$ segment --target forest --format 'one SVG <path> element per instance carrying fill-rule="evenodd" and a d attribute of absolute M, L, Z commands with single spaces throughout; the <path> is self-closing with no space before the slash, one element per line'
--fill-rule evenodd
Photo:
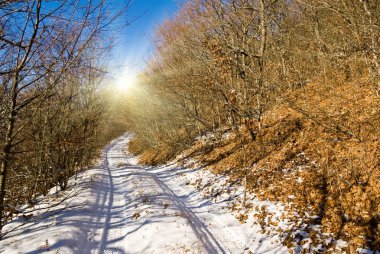
<path fill-rule="evenodd" d="M 124 13 L 123 7 L 116 12 L 103 1 L 88 1 L 84 2 L 69 0 L 53 3 L 40 0 L 36 1 L 0 1 L 0 91 L 1 95 L 0 124 L 1 169 L 0 174 L 0 233 L 3 224 L 17 212 L 16 206 L 27 203 L 32 205 L 39 194 L 46 195 L 52 187 L 59 186 L 62 190 L 66 189 L 70 177 L 92 164 L 94 159 L 98 158 L 100 151 L 110 138 L 107 128 L 106 105 L 102 94 L 104 89 L 99 85 L 106 75 L 106 61 L 101 60 L 106 57 L 112 46 L 112 34 L 111 25 L 118 21 L 120 26 L 124 23 L 118 20 Z"/>
<path fill-rule="evenodd" d="M 303 0 L 288 1 L 274 0 L 192 0 L 185 3 L 177 15 L 158 27 L 155 37 L 155 51 L 145 71 L 141 76 L 142 84 L 125 97 L 122 115 L 124 121 L 135 135 L 129 150 L 139 155 L 142 163 L 153 165 L 164 163 L 184 151 L 187 157 L 193 158 L 214 172 L 228 175 L 262 198 L 289 203 L 289 220 L 297 221 L 297 225 L 316 237 L 313 245 L 318 245 L 321 238 L 335 237 L 348 240 L 351 254 L 357 247 L 370 246 L 375 249 L 380 249 L 380 71 L 380 6 L 378 1 L 364 0 L 353 1 Z M 284 241 L 291 246 L 294 238 Z M 211 137 L 205 140 L 196 137 Z M 289 195 L 296 196 L 290 201 Z"/>
<path fill-rule="evenodd" d="M 336 253 L 333 239 L 342 239 L 347 242 L 346 253 L 356 253 L 357 248 L 380 249 L 380 7 L 379 0 L 190 0 L 181 2 L 179 11 L 157 27 L 153 38 L 154 50 L 139 77 L 139 83 L 124 93 L 111 98 L 104 84 L 108 82 L 107 59 L 112 48 L 114 33 L 129 25 L 124 16 L 128 3 L 123 8 L 111 9 L 109 1 L 93 0 L 85 1 L 67 0 L 54 2 L 35 0 L 31 1 L 0 1 L 0 164 L 0 231 L 24 203 L 32 206 L 38 196 L 45 195 L 55 186 L 65 190 L 71 177 L 94 165 L 106 143 L 125 132 L 134 133 L 128 150 L 139 157 L 139 163 L 151 166 L 162 165 L 176 158 L 193 160 L 215 174 L 227 176 L 232 183 L 243 186 L 244 192 L 253 193 L 260 199 L 286 203 L 286 220 L 294 222 L 294 227 L 281 232 L 283 243 L 290 249 L 304 245 L 303 236 L 294 232 L 307 232 L 311 248 L 322 245 L 328 253 Z M 257 218 L 264 231 L 272 222 L 267 211 L 262 210 Z M 251 209 L 244 196 L 240 210 Z M 240 220 L 246 221 L 243 213 Z"/>

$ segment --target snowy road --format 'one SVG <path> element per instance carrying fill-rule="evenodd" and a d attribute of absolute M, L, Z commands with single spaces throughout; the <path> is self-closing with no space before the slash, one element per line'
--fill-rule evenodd
<path fill-rule="evenodd" d="M 184 168 L 179 168 L 174 164 L 151 168 L 138 165 L 136 157 L 124 154 L 130 138 L 126 134 L 106 147 L 103 157 L 103 161 L 99 166 L 81 173 L 76 180 L 72 180 L 69 190 L 43 198 L 37 207 L 39 211 L 33 211 L 33 218 L 26 222 L 21 218 L 15 219 L 6 226 L 5 230 L 15 229 L 0 242 L 0 253 L 25 253 L 29 254 L 46 253 L 75 253 L 79 254 L 96 253 L 117 253 L 121 254 L 132 253 L 287 253 L 287 249 L 274 238 L 259 234 L 260 228 L 252 222 L 241 224 L 227 208 L 225 200 L 231 198 L 232 193 L 213 201 L 203 196 L 193 185 L 201 179 L 216 182 L 215 176 L 204 170 Z M 58 206 L 50 205 L 59 202 Z M 61 201 L 64 196 L 69 197 Z"/>
<path fill-rule="evenodd" d="M 210 231 L 204 222 L 171 190 L 159 176 L 145 168 L 140 166 L 136 166 L 137 162 L 134 157 L 126 157 L 123 151 L 129 139 L 124 136 L 108 148 L 103 166 L 108 172 L 108 181 L 109 191 L 105 208 L 106 214 L 104 227 L 97 233 L 102 235 L 100 241 L 99 253 L 176 253 L 180 252 L 205 253 L 224 253 L 228 250 Z"/>

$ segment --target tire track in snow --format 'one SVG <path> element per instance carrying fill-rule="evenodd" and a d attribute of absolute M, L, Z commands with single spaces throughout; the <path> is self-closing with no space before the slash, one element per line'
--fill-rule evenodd
<path fill-rule="evenodd" d="M 109 228 L 107 226 L 109 223 L 111 216 L 110 212 L 112 208 L 113 202 L 113 184 L 112 175 L 109 169 L 108 154 L 111 149 L 118 143 L 118 139 L 112 143 L 106 146 L 103 152 L 103 160 L 98 169 L 102 171 L 108 176 L 103 179 L 103 173 L 102 175 L 102 179 L 95 180 L 95 186 L 108 185 L 105 187 L 101 187 L 100 186 L 101 190 L 97 189 L 97 187 L 93 187 L 93 190 L 96 194 L 96 200 L 92 205 L 96 206 L 94 207 L 86 208 L 86 210 L 93 208 L 93 210 L 89 210 L 88 214 L 89 213 L 95 213 L 95 216 L 91 216 L 85 224 L 92 225 L 94 226 L 91 230 L 90 228 L 86 230 L 87 239 L 87 243 L 83 245 L 82 253 L 103 253 L 103 252 L 107 238 Z M 96 227 L 99 223 L 103 224 L 103 227 Z M 96 238 L 97 235 L 101 235 L 98 241 Z"/>
<path fill-rule="evenodd" d="M 152 173 L 147 171 L 143 168 L 142 168 L 147 176 L 149 176 L 158 186 L 169 198 L 169 199 L 177 209 L 180 213 L 181 212 L 189 223 L 197 238 L 201 242 L 205 249 L 209 253 L 226 253 L 225 248 L 221 246 L 221 245 L 214 235 L 212 234 L 208 228 L 191 209 L 187 207 L 185 203 L 162 181 L 158 177 Z"/>
<path fill-rule="evenodd" d="M 230 244 L 227 245 L 232 246 L 238 246 L 238 249 L 242 250 L 246 250 L 246 248 L 239 238 L 237 238 L 235 233 L 231 230 L 230 229 L 223 220 L 218 217 L 207 218 L 201 215 L 200 214 L 199 218 L 207 220 L 211 222 L 215 225 L 214 230 L 210 227 L 208 227 L 210 231 L 213 231 L 218 230 L 216 232 L 217 234 L 213 233 L 214 237 L 218 238 L 220 243 L 221 242 L 225 242 Z M 184 187 L 178 186 L 176 187 L 179 188 L 181 192 L 186 193 L 188 192 L 183 188 Z M 183 203 L 188 204 L 189 202 L 193 202 L 197 200 L 191 199 L 189 200 L 183 201 Z M 225 251 L 232 253 L 237 250 L 230 250 L 232 249 L 226 247 Z M 174 169 L 170 168 L 169 172 L 170 174 L 173 170 Z M 194 211 L 192 212 L 196 213 L 200 212 Z M 170 189 L 169 185 L 168 188 Z"/>
<path fill-rule="evenodd" d="M 207 253 L 232 253 L 232 251 L 224 246 L 222 246 L 219 237 L 213 234 L 205 223 L 201 221 L 201 220 L 192 209 L 187 206 L 185 202 L 178 197 L 169 186 L 164 183 L 158 176 L 151 172 L 149 172 L 147 168 L 137 165 L 135 172 L 140 173 L 151 179 L 168 199 L 172 203 L 174 208 L 186 219 L 195 236 L 202 245 Z M 109 235 L 112 228 L 111 222 L 112 222 L 114 199 L 115 188 L 114 183 L 114 177 L 117 177 L 112 174 L 112 168 L 109 160 L 111 151 L 116 153 L 122 155 L 127 164 L 131 165 L 130 160 L 124 152 L 124 146 L 119 148 L 120 143 L 125 142 L 128 138 L 127 134 L 118 139 L 113 143 L 108 146 L 105 150 L 103 168 L 108 173 L 108 186 L 109 184 L 108 202 L 106 206 L 106 214 L 99 244 L 98 253 L 105 253 L 107 249 Z M 111 150 L 115 149 L 115 151 Z"/>
<path fill-rule="evenodd" d="M 109 163 L 108 156 L 110 150 L 119 142 L 120 142 L 120 138 L 118 140 L 108 146 L 105 150 L 104 160 L 103 165 L 103 169 L 107 171 L 108 175 L 109 187 L 108 201 L 106 215 L 102 232 L 102 234 L 99 245 L 99 249 L 98 253 L 104 253 L 104 251 L 106 247 L 108 235 L 110 227 L 111 216 L 111 212 L 113 204 L 114 194 L 114 190 L 113 179 L 111 171 L 109 167 Z"/>
<path fill-rule="evenodd" d="M 151 178 L 158 186 L 169 198 L 169 199 L 177 209 L 177 210 L 183 214 L 185 218 L 188 222 L 199 241 L 201 242 L 205 249 L 209 253 L 226 253 L 226 248 L 221 245 L 219 240 L 212 234 L 208 228 L 200 219 L 174 192 L 162 181 L 152 172 L 148 172 L 146 168 L 140 167 L 141 171 L 147 176 Z M 124 157 L 129 164 L 129 160 L 125 153 L 122 151 Z M 227 250 L 230 252 L 232 250 Z"/>

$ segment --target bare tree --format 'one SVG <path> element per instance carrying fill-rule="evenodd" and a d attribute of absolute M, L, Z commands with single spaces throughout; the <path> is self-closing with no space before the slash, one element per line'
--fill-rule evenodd
<path fill-rule="evenodd" d="M 58 86 L 64 87 L 62 81 L 72 69 L 87 65 L 82 56 L 89 53 L 97 45 L 93 44 L 106 34 L 106 30 L 124 11 L 119 12 L 109 15 L 110 8 L 102 1 L 91 0 L 86 2 L 75 0 L 68 0 L 52 3 L 41 0 L 33 1 L 18 1 L 2 3 L 0 11 L 0 21 L 1 25 L 0 38 L 0 56 L 2 60 L 0 70 L 0 76 L 2 97 L 1 122 L 2 129 L 0 184 L 0 231 L 3 224 L 3 215 L 6 193 L 7 174 L 14 158 L 13 151 L 17 145 L 23 141 L 20 137 L 22 132 L 40 110 L 41 106 L 47 98 L 51 98 Z M 26 111 L 30 112 L 25 119 L 19 119 Z M 105 43 L 103 47 L 109 47 Z"/>

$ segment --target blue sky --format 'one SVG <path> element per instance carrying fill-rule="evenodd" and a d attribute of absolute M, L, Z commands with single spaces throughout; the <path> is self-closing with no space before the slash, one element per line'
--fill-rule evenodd
<path fill-rule="evenodd" d="M 116 46 L 113 52 L 111 66 L 120 66 L 123 70 L 127 69 L 130 72 L 137 72 L 142 70 L 144 66 L 144 62 L 148 59 L 153 49 L 152 42 L 152 38 L 154 34 L 154 29 L 163 21 L 167 18 L 175 15 L 175 13 L 178 9 L 179 0 L 133 0 L 127 14 L 130 20 L 139 17 L 119 35 L 116 44 Z M 122 0 L 114 0 L 115 5 L 124 1 Z"/>

